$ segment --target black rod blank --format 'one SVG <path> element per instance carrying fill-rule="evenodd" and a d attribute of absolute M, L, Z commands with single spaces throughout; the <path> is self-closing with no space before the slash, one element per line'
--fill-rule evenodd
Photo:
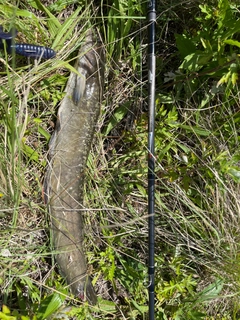
<path fill-rule="evenodd" d="M 148 108 L 149 112 L 148 127 L 148 216 L 149 214 L 148 223 L 148 234 L 149 256 L 148 263 L 149 285 L 148 292 L 149 290 L 149 320 L 154 320 L 154 314 L 155 296 L 154 292 L 155 288 L 154 269 L 154 251 L 155 229 L 154 214 L 155 216 L 155 132 L 155 92 L 156 64 L 155 47 L 155 43 L 156 13 L 156 4 L 155 0 L 149 0 L 147 19 L 148 21 Z"/>

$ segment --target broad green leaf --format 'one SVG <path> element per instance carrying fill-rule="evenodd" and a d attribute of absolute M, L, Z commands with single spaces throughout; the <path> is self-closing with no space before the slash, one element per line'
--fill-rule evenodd
<path fill-rule="evenodd" d="M 227 83 L 231 75 L 231 74 L 229 71 L 227 74 L 223 75 L 219 81 L 218 80 L 217 87 L 218 87 L 222 84 Z"/>
<path fill-rule="evenodd" d="M 51 136 L 42 126 L 39 125 L 43 122 L 42 121 L 40 118 L 34 118 L 33 122 L 34 120 L 34 124 L 35 122 L 38 126 L 37 127 L 38 132 L 44 137 L 45 137 L 48 142 Z"/>
<path fill-rule="evenodd" d="M 212 59 L 212 54 L 213 53 L 209 52 L 196 51 L 196 52 L 186 56 L 184 59 L 183 63 L 181 64 L 179 68 L 191 71 L 198 71 Z"/>
<path fill-rule="evenodd" d="M 49 5 L 48 6 L 47 8 L 51 11 L 55 11 L 57 13 L 61 12 L 64 9 L 68 6 L 79 2 L 79 0 L 58 0 L 53 3 Z"/>
<path fill-rule="evenodd" d="M 174 103 L 174 97 L 173 99 L 172 95 L 159 94 L 157 95 L 156 104 L 170 104 Z"/>
<path fill-rule="evenodd" d="M 229 39 L 227 38 L 232 37 L 236 34 L 234 33 L 239 33 L 240 29 L 240 21 L 239 19 L 237 20 L 234 19 L 231 23 L 228 20 L 228 28 L 226 28 L 226 32 L 223 35 L 224 38 L 222 39 Z M 231 38 L 230 40 L 232 40 Z"/>
<path fill-rule="evenodd" d="M 212 52 L 212 47 L 210 41 L 203 38 L 200 39 L 202 44 L 204 48 L 205 49 L 209 51 L 210 52 Z"/>
<path fill-rule="evenodd" d="M 125 14 L 125 16 L 128 16 L 127 22 L 122 25 L 124 25 L 124 29 L 122 34 L 122 38 L 123 38 L 129 34 L 131 27 L 131 26 L 133 22 L 132 17 L 131 17 L 133 13 L 133 5 L 132 0 L 128 0 L 128 8 Z"/>
<path fill-rule="evenodd" d="M 141 314 L 142 314 L 146 313 L 148 310 L 148 306 L 144 305 L 141 305 L 137 304 L 137 302 L 133 300 L 131 300 L 132 303 L 139 312 L 140 310 Z"/>
<path fill-rule="evenodd" d="M 218 298 L 219 295 L 223 288 L 224 282 L 223 280 L 219 279 L 216 280 L 216 281 L 208 286 L 198 294 L 198 297 L 195 303 L 200 303 L 214 299 Z"/>
<path fill-rule="evenodd" d="M 210 102 L 214 95 L 212 93 L 211 95 L 207 93 L 204 94 L 206 95 L 202 98 L 200 106 L 200 109 L 203 108 Z"/>
<path fill-rule="evenodd" d="M 192 310 L 188 311 L 188 312 L 187 316 L 189 320 L 202 320 L 206 319 L 206 314 L 203 313 L 196 310 Z M 183 318 L 181 317 L 179 320 L 180 320 Z"/>
<path fill-rule="evenodd" d="M 122 105 L 116 109 L 114 113 L 111 117 L 107 126 L 103 132 L 103 134 L 108 135 L 111 130 L 122 120 L 127 113 L 128 112 L 128 108 L 125 106 Z"/>
<path fill-rule="evenodd" d="M 116 304 L 114 302 L 107 300 L 105 300 L 101 298 L 98 299 L 100 309 L 106 312 L 114 312 L 116 309 Z"/>
<path fill-rule="evenodd" d="M 213 15 L 213 11 L 212 8 L 205 4 L 203 5 L 199 5 L 200 10 L 201 8 L 202 13 L 205 13 L 206 14 L 205 18 L 206 20 L 211 19 Z"/>
<path fill-rule="evenodd" d="M 234 178 L 235 178 L 236 181 L 240 181 L 240 168 L 236 167 L 232 167 L 228 169 L 228 173 Z"/>
<path fill-rule="evenodd" d="M 224 43 L 227 44 L 239 47 L 240 49 L 240 42 L 236 40 L 230 39 L 226 40 L 225 39 Z"/>
<path fill-rule="evenodd" d="M 112 281 L 113 281 L 115 273 L 116 267 L 115 262 L 113 259 L 111 266 L 110 268 L 109 266 L 109 280 Z"/>
<path fill-rule="evenodd" d="M 3 320 L 17 320 L 17 317 L 4 314 L 3 312 L 0 312 L 0 319 Z"/>
<path fill-rule="evenodd" d="M 147 195 L 147 193 L 146 188 L 145 188 L 141 185 L 137 183 L 136 185 L 139 192 L 141 196 L 146 197 Z"/>
<path fill-rule="evenodd" d="M 41 124 L 42 122 L 43 121 L 39 118 L 34 118 L 33 122 L 37 124 Z"/>
<path fill-rule="evenodd" d="M 2 312 L 5 314 L 10 314 L 10 309 L 5 305 L 3 305 L 2 308 Z"/>
<path fill-rule="evenodd" d="M 193 126 L 184 125 L 180 125 L 180 127 L 188 131 L 195 133 L 196 135 L 203 136 L 208 136 L 212 133 L 209 130 L 203 129 L 199 127 Z"/>
<path fill-rule="evenodd" d="M 217 10 L 218 26 L 219 29 L 223 27 L 227 27 L 228 29 L 228 21 L 229 19 L 233 20 L 234 19 L 232 15 L 232 13 L 230 9 L 230 5 L 229 0 L 219 0 L 218 2 L 218 6 L 219 10 Z"/>
<path fill-rule="evenodd" d="M 231 77 L 231 81 L 234 86 L 237 82 L 238 78 L 238 73 L 234 72 Z"/>
<path fill-rule="evenodd" d="M 175 34 L 175 36 L 177 47 L 180 53 L 182 59 L 186 57 L 186 56 L 195 52 L 196 51 L 196 47 L 195 45 L 189 37 L 188 39 L 185 35 Z"/>
<path fill-rule="evenodd" d="M 190 148 L 181 143 L 176 142 L 176 143 L 178 146 L 179 147 L 187 154 L 190 152 Z"/>
<path fill-rule="evenodd" d="M 22 144 L 23 145 L 21 145 L 23 153 L 30 159 L 28 160 L 32 160 L 38 162 L 39 160 L 39 156 L 38 152 L 33 149 L 29 146 L 24 143 L 24 138 Z"/>
<path fill-rule="evenodd" d="M 16 320 L 17 318 L 18 317 L 12 316 L 11 315 L 10 309 L 5 305 L 2 305 L 2 312 L 0 312 L 0 319 L 5 320 Z"/>
<path fill-rule="evenodd" d="M 54 295 L 49 296 L 43 300 L 40 306 L 37 316 L 38 319 L 44 320 L 46 319 L 54 313 L 62 306 L 65 299 L 64 297 L 57 293 L 52 294 Z"/>
<path fill-rule="evenodd" d="M 44 138 L 48 141 L 47 142 L 50 140 L 51 136 L 42 126 L 38 126 L 38 132 L 44 137 L 46 137 Z"/>

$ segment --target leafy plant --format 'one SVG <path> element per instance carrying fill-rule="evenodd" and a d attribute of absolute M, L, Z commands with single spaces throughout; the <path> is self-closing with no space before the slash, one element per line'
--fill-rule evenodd
<path fill-rule="evenodd" d="M 0 211 L 1 243 L 0 282 L 3 304 L 0 319 L 52 319 L 60 317 L 74 317 L 80 319 L 146 319 L 148 310 L 147 247 L 147 129 L 148 123 L 145 82 L 147 73 L 145 45 L 147 41 L 144 21 L 146 10 L 145 5 L 134 0 L 100 2 L 95 21 L 103 37 L 106 51 L 106 81 L 101 116 L 86 170 L 85 201 L 85 240 L 92 277 L 99 296 L 98 305 L 91 307 L 72 298 L 63 284 L 63 279 L 54 272 L 49 249 L 48 219 L 41 195 L 44 168 L 47 162 L 47 144 L 54 129 L 56 109 L 63 96 L 69 71 L 73 71 L 72 62 L 90 24 L 91 3 L 58 0 L 52 4 L 37 0 L 26 0 L 17 5 L 0 0 L 1 23 L 6 31 L 15 26 L 19 31 L 19 41 L 49 46 L 57 50 L 57 57 L 52 60 L 33 64 L 25 59 L 1 51 L 0 156 Z M 157 23 L 156 150 L 156 317 L 160 319 L 191 319 L 222 320 L 239 318 L 239 184 L 239 101 L 238 84 L 239 62 L 239 3 L 225 0 L 180 3 L 174 0 L 169 8 L 169 2 L 159 2 Z"/>
<path fill-rule="evenodd" d="M 48 298 L 43 299 L 40 305 L 37 310 L 36 306 L 32 309 L 36 309 L 35 310 L 34 314 L 29 315 L 26 311 L 22 314 L 18 312 L 15 309 L 12 313 L 9 308 L 5 305 L 2 306 L 2 310 L 0 313 L 0 319 L 7 320 L 15 320 L 19 319 L 24 320 L 37 319 L 41 320 L 48 319 L 53 319 L 54 314 L 57 310 L 59 315 L 60 313 L 61 315 L 61 309 L 64 300 L 62 296 L 58 294 L 53 294 L 53 295 L 46 297 Z M 68 308 L 66 310 L 62 312 L 62 316 L 69 313 L 69 312 Z M 27 310 L 27 306 L 25 306 L 26 308 Z M 33 312 L 33 310 L 30 311 Z"/>
<path fill-rule="evenodd" d="M 225 89 L 226 98 L 236 86 L 239 68 L 238 55 L 234 49 L 238 45 L 238 41 L 234 39 L 240 31 L 240 23 L 237 14 L 237 6 L 235 7 L 227 0 L 219 0 L 217 3 L 217 8 L 210 4 L 199 5 L 202 13 L 197 19 L 202 25 L 200 30 L 194 30 L 193 36 L 186 33 L 181 34 L 176 34 L 176 41 L 179 52 L 183 61 L 179 68 L 180 74 L 174 75 L 174 79 L 177 81 L 187 76 L 187 86 L 185 86 L 185 92 L 188 98 L 197 90 L 204 78 L 214 79 L 216 86 L 209 96 L 202 101 L 201 107 L 207 104 L 209 100 L 214 98 L 216 91 L 220 92 L 222 85 Z M 176 91 L 181 92 L 183 88 L 181 81 L 176 86 Z"/>
<path fill-rule="evenodd" d="M 105 32 L 105 38 L 108 48 L 107 52 L 110 59 L 113 57 L 114 61 L 119 61 L 124 55 L 124 57 L 130 53 L 126 51 L 129 50 L 129 44 L 125 45 L 129 42 L 129 34 L 132 29 L 133 21 L 139 19 L 145 19 L 141 16 L 142 12 L 142 9 L 138 1 L 134 0 L 127 1 L 123 0 L 118 1 L 114 0 L 109 5 L 107 20 L 107 26 Z M 134 58 L 133 53 L 129 57 Z M 131 47 L 133 51 L 135 47 Z"/>

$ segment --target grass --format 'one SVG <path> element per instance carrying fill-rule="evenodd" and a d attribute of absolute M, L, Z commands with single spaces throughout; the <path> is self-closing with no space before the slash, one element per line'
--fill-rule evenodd
<path fill-rule="evenodd" d="M 49 233 L 49 218 L 41 196 L 43 178 L 47 162 L 47 144 L 53 131 L 57 106 L 64 95 L 64 89 L 74 56 L 82 42 L 87 28 L 90 6 L 85 11 L 71 0 L 66 7 L 60 0 L 57 6 L 33 0 L 30 6 L 26 1 L 15 11 L 10 3 L 1 2 L 4 28 L 9 29 L 14 22 L 24 41 L 51 46 L 59 52 L 55 60 L 32 64 L 24 58 L 7 56 L 1 51 L 0 154 L 0 207 L 1 247 L 0 277 L 2 313 L 0 319 L 24 316 L 28 319 L 54 319 L 54 313 L 72 315 L 78 319 L 147 319 L 147 196 L 147 94 L 146 77 L 147 73 L 145 44 L 147 40 L 145 24 L 140 18 L 144 18 L 146 8 L 135 1 L 113 1 L 105 5 L 100 2 L 96 20 L 107 51 L 105 90 L 101 113 L 86 171 L 85 198 L 85 244 L 90 273 L 99 296 L 99 306 L 93 307 L 79 303 L 70 295 L 52 260 Z M 175 1 L 159 3 L 157 56 L 156 149 L 156 319 L 239 319 L 239 166 L 239 104 L 238 81 L 234 78 L 238 67 L 237 48 L 223 42 L 239 37 L 238 30 L 223 17 L 231 13 L 231 21 L 235 21 L 239 5 L 225 1 L 207 1 L 201 10 L 197 1 L 181 2 Z M 198 60 L 193 60 L 194 55 L 208 57 L 200 64 Z M 235 57 L 235 68 L 225 64 Z M 221 20 L 225 22 L 227 31 L 221 25 Z M 214 49 L 217 44 L 222 47 L 219 51 Z"/>

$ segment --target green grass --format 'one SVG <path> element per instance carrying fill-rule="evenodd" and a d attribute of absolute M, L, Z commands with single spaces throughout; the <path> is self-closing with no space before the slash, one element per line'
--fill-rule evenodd
<path fill-rule="evenodd" d="M 0 319 L 16 319 L 23 315 L 27 319 L 54 319 L 53 313 L 70 313 L 79 319 L 147 319 L 148 286 L 147 263 L 147 105 L 146 22 L 142 19 L 146 13 L 146 4 L 140 5 L 138 1 L 99 2 L 95 18 L 90 23 L 97 25 L 106 49 L 106 81 L 101 113 L 86 171 L 85 198 L 85 244 L 90 273 L 99 297 L 99 305 L 94 307 L 76 301 L 69 293 L 52 260 L 49 233 L 49 218 L 41 196 L 43 178 L 47 162 L 47 146 L 54 127 L 57 107 L 64 94 L 64 89 L 72 63 L 89 25 L 89 13 L 94 8 L 83 3 L 73 6 L 76 1 L 60 2 L 48 6 L 44 1 L 22 1 L 20 7 L 0 0 L 1 23 L 8 31 L 14 24 L 20 32 L 21 41 L 53 47 L 59 52 L 54 60 L 32 64 L 25 58 L 8 56 L 1 50 L 0 107 L 0 255 L 0 302 L 9 308 L 3 307 Z M 239 261 L 239 164 L 240 154 L 239 141 L 238 44 L 240 28 L 237 13 L 240 5 L 224 0 L 206 2 L 201 8 L 196 0 L 185 3 L 161 1 L 158 8 L 157 39 L 156 170 L 156 319 L 200 319 L 213 320 L 240 319 L 239 295 L 240 276 Z"/>

